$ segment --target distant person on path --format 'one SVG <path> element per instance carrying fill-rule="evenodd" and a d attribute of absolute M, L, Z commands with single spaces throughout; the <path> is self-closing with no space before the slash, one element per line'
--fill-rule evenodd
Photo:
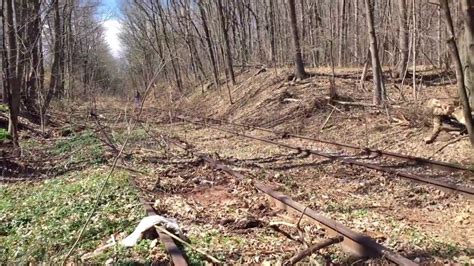
<path fill-rule="evenodd" d="M 141 95 L 139 91 L 137 89 L 136 94 L 134 98 L 135 102 L 135 112 L 138 113 L 141 105 Z"/>

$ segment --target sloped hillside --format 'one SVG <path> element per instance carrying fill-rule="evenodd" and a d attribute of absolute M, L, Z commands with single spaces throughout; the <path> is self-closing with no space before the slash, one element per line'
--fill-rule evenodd
<path fill-rule="evenodd" d="M 354 144 L 361 146 L 402 152 L 408 154 L 449 161 L 471 164 L 474 160 L 467 138 L 461 138 L 443 131 L 433 144 L 425 144 L 423 139 L 431 133 L 431 117 L 425 113 L 424 103 L 432 98 L 456 101 L 456 90 L 449 78 L 442 78 L 431 71 L 426 71 L 418 86 L 418 100 L 414 101 L 412 87 L 408 85 L 401 87 L 399 80 L 395 82 L 387 81 L 388 106 L 381 108 L 361 105 L 357 103 L 366 103 L 370 106 L 372 84 L 370 79 L 361 86 L 359 80 L 360 72 L 353 69 L 338 69 L 334 84 L 340 101 L 330 102 L 328 96 L 332 77 L 329 70 L 313 70 L 313 76 L 302 81 L 291 80 L 292 72 L 288 69 L 267 69 L 263 71 L 256 69 L 249 69 L 239 75 L 235 86 L 224 84 L 218 89 L 213 88 L 204 92 L 200 88 L 190 97 L 180 102 L 179 112 L 185 112 L 189 114 L 198 114 L 258 126 L 273 128 L 277 131 L 317 136 L 321 138 Z M 232 100 L 232 105 L 229 96 L 229 90 Z M 453 144 L 446 145 L 456 140 Z"/>

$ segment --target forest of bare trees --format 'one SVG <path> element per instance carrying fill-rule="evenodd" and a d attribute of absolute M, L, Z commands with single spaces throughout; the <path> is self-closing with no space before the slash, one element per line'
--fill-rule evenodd
<path fill-rule="evenodd" d="M 118 72 L 127 71 L 127 87 L 136 87 L 153 75 L 153 71 L 161 64 L 166 64 L 159 82 L 172 85 L 181 93 L 196 85 L 210 84 L 217 87 L 224 82 L 220 74 L 225 74 L 225 79 L 235 83 L 235 72 L 246 67 L 266 66 L 275 67 L 296 64 L 296 76 L 301 79 L 307 76 L 304 67 L 334 66 L 341 67 L 366 67 L 372 65 L 374 85 L 374 104 L 380 104 L 385 96 L 384 78 L 398 78 L 400 83 L 412 84 L 415 95 L 418 80 L 416 76 L 417 66 L 427 66 L 449 72 L 453 63 L 446 41 L 453 35 L 462 60 L 466 85 L 472 84 L 472 44 L 472 11 L 468 9 L 472 1 L 466 0 L 453 2 L 450 7 L 454 32 L 448 31 L 442 2 L 401 0 L 391 1 L 356 0 L 320 1 L 301 0 L 253 1 L 249 0 L 211 1 L 202 0 L 144 1 L 125 1 L 123 8 L 123 29 L 122 36 L 124 52 L 121 60 L 111 57 L 103 38 L 101 23 L 94 14 L 97 4 L 92 1 L 62 0 L 7 0 L 3 1 L 2 32 L 3 100 L 11 106 L 11 125 L 15 124 L 20 110 L 33 114 L 44 123 L 51 100 L 65 98 L 72 101 L 75 97 L 89 97 L 93 94 L 121 90 Z M 16 135 L 13 125 L 10 130 L 12 136 Z M 471 95 L 471 106 L 474 101 Z"/>
<path fill-rule="evenodd" d="M 118 90 L 120 85 L 117 81 L 118 66 L 109 53 L 107 45 L 104 40 L 101 22 L 97 20 L 95 14 L 97 4 L 89 1 L 78 1 L 74 0 L 58 1 L 26 0 L 16 1 L 2 1 L 2 74 L 3 79 L 2 88 L 3 102 L 8 104 L 10 111 L 10 123 L 9 130 L 13 140 L 17 139 L 16 129 L 18 121 L 17 117 L 21 113 L 34 119 L 44 125 L 48 117 L 48 110 L 53 99 L 73 102 L 79 98 L 89 100 L 91 95 Z"/>
<path fill-rule="evenodd" d="M 426 66 L 448 73 L 453 71 L 453 58 L 446 43 L 454 34 L 466 77 L 466 84 L 471 83 L 469 61 L 473 57 L 468 44 L 473 28 L 468 8 L 472 1 L 457 1 L 450 6 L 454 33 L 448 32 L 446 15 L 441 4 L 430 1 L 411 1 L 407 0 L 387 1 L 361 0 L 349 1 L 342 0 L 334 1 L 287 0 L 266 1 L 234 0 L 230 1 L 129 1 L 124 8 L 124 34 L 125 56 L 134 86 L 151 76 L 154 69 L 161 63 L 169 61 L 161 78 L 164 84 L 173 84 L 180 91 L 192 84 L 212 83 L 217 86 L 224 81 L 218 77 L 224 73 L 227 80 L 235 83 L 234 72 L 245 67 L 266 66 L 274 67 L 291 65 L 294 61 L 296 78 L 302 79 L 307 76 L 304 67 L 336 66 L 366 68 L 371 64 L 374 83 L 373 103 L 381 104 L 386 96 L 385 78 L 398 79 L 397 83 L 412 85 L 415 98 L 418 93 L 417 85 L 422 79 L 416 75 L 417 67 Z M 472 86 L 465 86 L 471 96 Z M 472 106 L 474 97 L 470 96 Z"/>
<path fill-rule="evenodd" d="M 452 265 L 474 265 L 472 243 L 474 180 L 474 0 L 0 0 L 0 68 L 2 79 L 0 86 L 0 265 L 259 265 Z"/>
<path fill-rule="evenodd" d="M 445 19 L 439 4 L 427 1 L 408 1 L 404 0 L 390 1 L 311 1 L 307 0 L 293 1 L 243 1 L 171 1 L 167 4 L 155 1 L 129 1 L 125 8 L 124 20 L 127 57 L 134 57 L 127 61 L 146 73 L 150 65 L 144 62 L 136 62 L 132 60 L 152 60 L 144 54 L 140 59 L 137 50 L 147 51 L 160 60 L 175 58 L 175 63 L 170 66 L 167 73 L 175 83 L 211 80 L 213 72 L 228 73 L 230 80 L 235 66 L 253 66 L 258 65 L 285 66 L 293 62 L 293 40 L 297 37 L 303 60 L 308 67 L 327 66 L 334 62 L 337 66 L 360 67 L 370 58 L 369 53 L 371 41 L 366 17 L 372 17 L 373 30 L 376 34 L 379 63 L 386 68 L 385 75 L 397 77 L 404 77 L 408 66 L 411 74 L 413 65 L 426 65 L 450 71 L 451 60 L 445 42 L 449 36 L 446 28 Z M 451 5 L 454 26 L 457 36 L 463 36 L 464 21 L 460 2 Z M 373 16 L 366 16 L 370 10 Z M 295 25 L 298 32 L 292 32 Z M 294 21 L 292 15 L 295 11 Z"/>

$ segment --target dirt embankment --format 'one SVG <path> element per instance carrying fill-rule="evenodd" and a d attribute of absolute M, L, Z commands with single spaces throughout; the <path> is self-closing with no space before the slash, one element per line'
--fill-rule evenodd
<path fill-rule="evenodd" d="M 199 87 L 196 93 L 181 101 L 174 109 L 179 113 L 214 117 L 251 125 L 272 128 L 276 131 L 301 134 L 378 149 L 394 151 L 412 155 L 465 164 L 474 164 L 474 157 L 467 138 L 462 139 L 451 144 L 446 145 L 459 136 L 443 131 L 433 144 L 425 144 L 423 139 L 431 134 L 431 117 L 427 115 L 424 105 L 426 101 L 433 98 L 455 100 L 457 93 L 451 76 L 438 74 L 431 71 L 418 72 L 421 76 L 417 89 L 417 100 L 413 99 L 413 87 L 409 85 L 400 86 L 401 81 L 386 80 L 388 104 L 384 109 L 368 106 L 352 105 L 356 103 L 371 103 L 372 95 L 372 83 L 369 79 L 361 85 L 359 80 L 360 74 L 357 69 L 337 69 L 334 83 L 340 102 L 330 102 L 328 97 L 331 84 L 331 73 L 325 69 L 309 70 L 316 75 L 302 81 L 290 81 L 291 71 L 287 69 L 268 69 L 263 72 L 252 69 L 243 72 L 239 75 L 235 86 L 222 85 L 219 89 L 213 87 L 203 93 Z"/>

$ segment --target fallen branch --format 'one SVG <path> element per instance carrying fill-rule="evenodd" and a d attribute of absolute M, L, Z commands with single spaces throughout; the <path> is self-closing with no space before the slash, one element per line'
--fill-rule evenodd
<path fill-rule="evenodd" d="M 269 223 L 269 226 L 275 226 L 284 225 L 289 227 L 293 227 L 296 228 L 297 226 L 297 225 L 290 223 L 282 221 L 273 221 Z"/>
<path fill-rule="evenodd" d="M 458 137 L 448 142 L 436 150 L 428 159 L 432 159 L 434 156 L 435 155 L 441 151 L 448 146 L 461 140 L 468 137 L 468 135 L 461 135 L 463 136 L 458 136 Z"/>
<path fill-rule="evenodd" d="M 343 113 L 344 113 L 344 112 L 335 106 L 329 103 L 327 104 L 338 111 L 338 112 Z"/>
<path fill-rule="evenodd" d="M 304 244 L 302 240 L 294 238 L 291 234 L 281 229 L 280 228 L 278 225 L 270 225 L 269 227 L 279 233 L 280 233 L 289 239 L 300 243 L 303 244 Z"/>
<path fill-rule="evenodd" d="M 301 100 L 299 99 L 290 98 L 286 98 L 281 101 L 286 102 L 301 102 Z"/>
<path fill-rule="evenodd" d="M 300 252 L 291 258 L 286 262 L 285 261 L 284 265 L 293 265 L 300 261 L 309 256 L 320 249 L 327 247 L 334 244 L 342 242 L 345 238 L 342 236 L 335 236 L 337 237 L 330 238 L 323 241 L 319 243 L 313 245 L 307 249 L 304 250 Z"/>
<path fill-rule="evenodd" d="M 201 250 L 193 246 L 187 242 L 178 237 L 164 228 L 159 226 L 155 226 L 156 229 L 168 235 L 179 242 L 197 252 L 200 253 L 208 258 L 214 263 L 218 264 L 222 264 L 222 262 L 216 258 Z"/>
<path fill-rule="evenodd" d="M 322 131 L 328 122 L 332 115 L 335 110 L 335 108 L 333 108 L 330 113 L 327 117 L 326 119 L 322 125 L 320 129 L 320 131 Z"/>
<path fill-rule="evenodd" d="M 332 100 L 333 103 L 336 103 L 342 105 L 351 106 L 355 106 L 372 107 L 376 107 L 378 106 L 370 103 L 360 102 L 349 102 L 337 100 Z M 328 98 L 329 100 L 329 97 Z"/>

